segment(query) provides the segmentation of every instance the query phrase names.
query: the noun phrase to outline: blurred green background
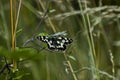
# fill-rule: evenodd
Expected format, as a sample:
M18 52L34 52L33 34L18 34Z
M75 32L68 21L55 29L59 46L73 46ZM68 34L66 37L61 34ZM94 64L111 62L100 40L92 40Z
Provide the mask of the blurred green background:
M61 0L0 0L0 80L120 80L120 1L118 0ZM32 47L40 47L30 43L31 48L22 48L23 44L28 40L35 34L43 33L52 34L63 31L67 31L67 37L73 38L73 43L67 46L67 48L65 52L59 51L60 52L45 50L47 49L37 50ZM2 72L4 65L6 66L6 62L12 64L8 67L11 69L9 74L7 68ZM48 7L48 11L44 19L42 17ZM41 24L39 26L40 20L43 20ZM15 62L17 66L15 71ZM13 22L11 22L11 18L13 18ZM13 16L9 13L12 12ZM12 5L9 4L12 3ZM13 24L13 26L10 25ZM14 45L15 42L15 47Z

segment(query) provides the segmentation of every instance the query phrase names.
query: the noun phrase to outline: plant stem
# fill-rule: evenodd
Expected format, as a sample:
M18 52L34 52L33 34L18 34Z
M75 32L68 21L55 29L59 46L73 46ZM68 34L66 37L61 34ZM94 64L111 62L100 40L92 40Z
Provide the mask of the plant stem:
M13 18L13 7L12 0L10 0L10 14L11 26L11 33L12 45L12 51L15 51L16 43L16 37L15 34L16 36L15 31L15 27L13 23L14 19ZM13 72L16 71L17 67L16 59L15 61L13 58Z
M69 60L67 58L66 54L64 53L65 60L66 60L71 72L73 76L74 80L78 80L75 74L71 64Z
M47 19L53 31L56 32L55 26L54 25L51 19L51 17L50 19L48 15L48 19ZM39 2L41 5L44 11L45 11L45 8L42 1L40 0L39 1ZM48 0L49 2L47 5L51 5L50 4L50 0Z
M100 79L95 77L98 75L96 71L96 68L95 59L96 61L95 57L96 59L96 54L95 49L94 42L91 30L90 31L91 26L89 16L88 14L84 15L85 14L81 13L83 21L83 26L84 24L85 29L87 32L87 37L88 43L90 50L89 55L90 61L91 73L92 77L91 80L93 80L98 79L96 80ZM81 10L82 13L83 11L83 6L86 10L87 7L87 5L86 1L83 3L85 4L83 4L78 0L79 6Z

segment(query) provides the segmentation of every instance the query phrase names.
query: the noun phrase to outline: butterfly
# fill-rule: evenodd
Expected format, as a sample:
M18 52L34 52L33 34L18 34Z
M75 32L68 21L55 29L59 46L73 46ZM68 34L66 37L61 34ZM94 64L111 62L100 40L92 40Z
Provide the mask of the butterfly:
M57 35L58 36L54 35L56 36L53 35L51 36L37 36L36 39L38 40L46 43L49 50L59 51L63 51L67 49L66 48L67 45L72 43L74 41L70 38L64 37Z

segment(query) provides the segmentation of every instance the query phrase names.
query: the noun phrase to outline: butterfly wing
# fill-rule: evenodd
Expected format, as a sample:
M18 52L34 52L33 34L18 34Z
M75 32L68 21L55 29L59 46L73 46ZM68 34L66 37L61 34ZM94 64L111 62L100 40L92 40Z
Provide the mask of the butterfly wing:
M38 36L35 38L43 42L47 42L48 38L47 36Z
M72 39L64 37L58 36L59 37L54 36L50 37L46 36L37 36L37 39L41 41L46 43L48 47L48 49L58 51L62 51L66 50L66 45L70 44L71 42L72 44Z
M55 38L54 37L50 37L46 40L47 46L48 44L48 49L52 50L56 50L55 42Z
M52 37L64 36L68 35L67 34L67 31L61 31L63 32L58 32L54 34L49 35Z

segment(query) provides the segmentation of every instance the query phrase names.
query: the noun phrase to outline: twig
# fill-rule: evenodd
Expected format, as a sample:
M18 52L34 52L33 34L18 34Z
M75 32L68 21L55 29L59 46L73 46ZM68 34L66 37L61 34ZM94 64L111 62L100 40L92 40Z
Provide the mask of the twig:
M35 32L33 36L31 37L33 38L28 39L23 45L22 47L26 47L24 46L26 45L30 42L36 39L35 38L35 37L37 33L37 31L39 28L39 27L45 18L45 16L46 16L48 11L49 11L50 0L48 0L48 1L45 13L43 15L41 18L41 19L39 23L36 27L34 32Z
M49 11L50 0L48 0L48 1L45 13L43 15L41 18L41 20L37 26L36 25L35 31L35 35L34 33L33 37L38 33L36 33L39 28L39 27L45 18L45 16L46 16L48 11Z
M4 57L5 61L6 64L4 66L0 72L0 76L5 70L6 68L8 71L8 75L10 72L10 67L9 69L10 62L8 65L6 58L7 57Z

